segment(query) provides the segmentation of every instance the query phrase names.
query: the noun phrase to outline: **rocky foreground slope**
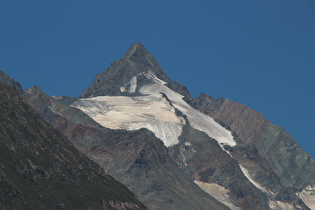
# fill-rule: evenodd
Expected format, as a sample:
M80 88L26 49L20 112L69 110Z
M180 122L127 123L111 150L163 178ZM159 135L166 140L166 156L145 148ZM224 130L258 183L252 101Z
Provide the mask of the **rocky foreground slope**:
M105 173L102 168L78 151L69 140L53 128L45 121L27 104L21 99L17 92L7 85L0 81L0 209L86 209L90 208L97 209L147 209L144 205L136 199L135 195L131 192L123 185Z

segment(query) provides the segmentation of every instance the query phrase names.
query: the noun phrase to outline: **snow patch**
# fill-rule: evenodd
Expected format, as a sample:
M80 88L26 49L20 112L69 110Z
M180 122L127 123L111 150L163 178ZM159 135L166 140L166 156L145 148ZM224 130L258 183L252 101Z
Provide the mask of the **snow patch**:
M142 75L144 75L147 79L151 80L151 82L163 85L167 84L168 83L164 81L155 76L151 71L146 72L148 73L142 73Z
M245 176L255 187L268 194L269 194L267 190L258 183L252 179L252 178L247 170L247 168L246 170L243 166L239 165L242 171Z
M221 186L214 183L208 183L195 180L194 182L204 191L209 194L217 200L229 207L229 208L237 210L237 209L240 209L234 205L230 199L229 192L230 191Z
M62 116L62 114L54 110L50 107L48 107L49 109L50 110L54 113L60 116Z
M186 141L185 144L187 146L191 146L191 143Z
M315 187L313 187L309 185L300 192L296 193L296 194L299 198L303 200L303 201L310 209L315 210Z
M125 87L120 87L120 91L123 92L135 93L137 86L137 76L134 76L128 83L123 86Z
M293 204L291 204L279 201L273 201L269 200L269 207L270 209L281 210L294 210L296 209Z

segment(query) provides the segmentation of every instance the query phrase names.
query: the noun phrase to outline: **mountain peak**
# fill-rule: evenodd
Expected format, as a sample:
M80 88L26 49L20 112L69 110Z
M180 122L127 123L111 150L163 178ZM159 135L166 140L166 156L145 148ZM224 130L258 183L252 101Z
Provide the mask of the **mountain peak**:
M154 58L146 49L140 42L133 43L130 47L124 54L120 60L125 60L130 62L147 66L147 67L152 66L158 66L158 65ZM141 69L144 70L146 69Z
M113 62L109 68L107 68L104 72L97 74L88 89L84 90L81 95L81 97L89 97L107 95L122 95L127 94L122 92L120 88L127 84L135 77L136 77L142 73L152 73L158 78L169 84L172 82L167 76L163 70L156 61L152 54L150 54L140 42L135 42L137 43L132 44L128 50L124 54L121 58Z
M135 42L135 43L131 45L129 49L126 51L125 55L127 54L131 54L137 51L146 51L148 53L144 46L139 42Z

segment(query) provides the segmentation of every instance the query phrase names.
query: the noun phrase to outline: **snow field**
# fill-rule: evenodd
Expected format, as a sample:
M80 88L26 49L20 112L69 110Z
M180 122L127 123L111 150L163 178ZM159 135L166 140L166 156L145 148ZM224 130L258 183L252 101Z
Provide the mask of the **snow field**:
M156 136L162 140L167 147L171 146L178 143L178 138L182 132L182 128L185 123L183 118L176 116L174 107L170 106L166 99L162 98L161 93L148 96L131 97L117 96L102 96L85 99L75 102L72 106L80 109L87 114L102 126L113 129L117 129L136 130L142 128L146 128L154 132Z

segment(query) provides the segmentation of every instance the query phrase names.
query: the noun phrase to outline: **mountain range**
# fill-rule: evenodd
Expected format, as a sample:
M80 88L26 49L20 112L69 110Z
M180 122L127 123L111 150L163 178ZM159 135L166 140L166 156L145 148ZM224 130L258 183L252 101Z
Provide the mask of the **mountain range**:
M128 203L128 208L173 209L315 209L315 161L301 149L283 128L272 124L259 113L242 104L226 99L219 98L215 99L203 93L193 99L186 87L170 79L143 45L138 42L132 45L121 58L113 62L109 68L96 75L90 86L84 90L79 98L60 96L49 97L36 85L24 91L20 85L1 71L0 80L15 89L0 94L18 94L23 98L12 102L19 103L27 102L22 106L30 106L49 124L47 129L56 130L66 144L75 147L78 154L89 157L85 161L94 161L94 168L100 167L107 172L102 175L107 178L108 174L120 182L133 192L142 203L134 197ZM1 139L5 145L11 145L15 138L8 134ZM49 146L54 155L64 146ZM52 168L61 158L56 158L49 160ZM45 124L36 120L27 123L31 125ZM87 179L81 182L86 186L93 186ZM34 188L43 184L35 179ZM14 118L14 114L5 115L5 119ZM36 151L36 147L29 146L30 150ZM13 104L9 110L18 109ZM114 204L109 198L106 204ZM77 155L69 154L65 157L74 157ZM19 117L15 123L19 128ZM64 177L71 176L63 171ZM122 208L121 201L116 208ZM8 198L11 203L16 198ZM6 150L10 150L10 146L5 146ZM7 155L18 159L13 154ZM3 110L3 114L8 112Z

